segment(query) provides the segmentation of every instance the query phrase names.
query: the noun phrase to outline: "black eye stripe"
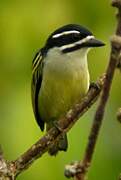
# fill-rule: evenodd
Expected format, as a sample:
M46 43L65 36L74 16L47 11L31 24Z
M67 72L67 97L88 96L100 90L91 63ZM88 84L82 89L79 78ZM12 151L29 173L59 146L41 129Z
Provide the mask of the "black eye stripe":
M74 46L70 47L66 47L62 49L62 52L65 53L74 52L72 51L79 50L81 48L95 47L97 47L99 46L95 44L91 44L91 47L90 44L87 40L87 42L84 42L80 44L75 44ZM90 37L91 37L91 36L90 35ZM93 39L92 38L92 40L93 40Z

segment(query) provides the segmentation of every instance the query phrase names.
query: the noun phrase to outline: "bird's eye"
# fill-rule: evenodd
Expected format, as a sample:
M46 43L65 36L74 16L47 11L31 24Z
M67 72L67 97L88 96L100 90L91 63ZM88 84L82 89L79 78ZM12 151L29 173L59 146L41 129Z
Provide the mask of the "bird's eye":
M80 35L75 33L73 35L73 39L75 40L79 40L80 39Z

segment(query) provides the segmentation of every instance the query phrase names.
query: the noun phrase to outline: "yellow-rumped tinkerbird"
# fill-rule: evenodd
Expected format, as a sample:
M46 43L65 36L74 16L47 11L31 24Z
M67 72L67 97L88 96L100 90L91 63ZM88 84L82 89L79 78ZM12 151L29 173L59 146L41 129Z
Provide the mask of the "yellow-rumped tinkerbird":
M60 117L64 116L69 109L78 101L84 97L87 92L89 88L90 80L88 69L87 59L87 55L90 48L102 46L104 45L104 43L96 39L92 33L87 29L79 25L75 24L68 24L54 31L48 38L43 48L40 49L35 56L32 63L32 102L34 114L37 122L42 131L44 130L44 126L46 123L46 130L48 131ZM66 151L68 146L67 135L63 134L56 143L51 145L48 151L50 155L56 155L59 150Z

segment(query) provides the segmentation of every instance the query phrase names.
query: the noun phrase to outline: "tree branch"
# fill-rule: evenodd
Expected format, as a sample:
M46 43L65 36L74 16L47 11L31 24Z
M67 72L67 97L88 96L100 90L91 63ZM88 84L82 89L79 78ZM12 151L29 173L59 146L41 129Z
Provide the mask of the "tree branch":
M6 177L14 179L14 177L15 177L30 166L34 161L40 157L47 151L51 144L55 142L60 135L65 132L69 131L69 130L75 123L79 118L79 117L83 115L97 99L100 93L104 82L105 76L104 74L97 82L95 87L92 86L87 94L84 98L82 102L80 102L73 107L66 115L66 116L57 121L57 127L54 127L50 129L47 133L23 154L14 161L7 162L6 165L6 173L3 173L0 168L0 178L3 176ZM0 179L1 180L3 180L4 179Z
M11 173L10 168L7 162L4 158L3 152L1 146L0 147L0 180L13 180L12 176L13 178L13 175Z
M121 36L121 0L112 0L112 6L116 7L117 9L118 7L118 11L116 15L118 24L117 23L116 34L117 35ZM121 53L120 53L117 63L117 67L121 72Z

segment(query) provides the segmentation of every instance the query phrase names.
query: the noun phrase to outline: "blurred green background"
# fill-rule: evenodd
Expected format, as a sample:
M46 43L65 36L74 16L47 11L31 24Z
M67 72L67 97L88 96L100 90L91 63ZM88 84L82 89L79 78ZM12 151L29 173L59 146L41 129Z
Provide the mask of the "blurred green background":
M116 24L115 13L115 9L110 6L110 1L84 0L85 1L75 0L45 0L37 0L31 1L23 0L19 1L11 0L0 0L0 143L4 151L6 159L14 160L43 135L35 122L31 104L31 66L32 60L37 50L43 46L46 39L51 32L60 26L69 23L77 23L85 26L92 30L98 39L103 40L107 45L103 48L95 49L90 52L88 57L89 61L89 68L91 76L91 81L95 81L105 70L108 62L110 50L110 46L109 42L110 36L114 33ZM111 91L110 97L106 111L105 117L94 155L92 166L89 172L89 180L113 180L117 179L121 170L121 124L118 123L116 119L116 112L118 107L121 106L121 74L117 70ZM42 158L38 160L26 171L19 176L17 180L41 180L39 179L46 180L65 180L64 173L64 166L74 160L82 159L86 144L89 132L97 104L95 104L76 124L68 134L69 144L69 148L67 153L61 153L55 157L49 157L47 152Z

